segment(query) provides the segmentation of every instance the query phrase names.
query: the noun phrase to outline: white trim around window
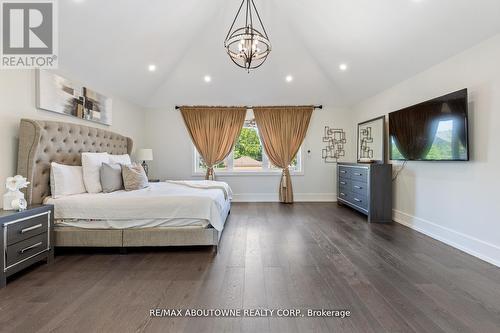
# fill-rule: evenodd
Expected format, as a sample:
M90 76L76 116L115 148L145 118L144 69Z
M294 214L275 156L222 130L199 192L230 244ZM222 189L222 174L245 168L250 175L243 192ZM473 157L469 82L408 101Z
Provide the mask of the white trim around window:
M282 173L281 169L269 168L270 164L267 155L263 151L263 168L260 170L238 170L233 169L233 153L232 151L225 161L228 168L222 169L214 169L216 175L225 176L274 176L279 175ZM206 169L197 167L200 165L200 156L193 144L192 149L192 176L204 176L206 172ZM296 176L304 176L304 168L302 154L302 146L297 154L297 168L290 168L290 174Z

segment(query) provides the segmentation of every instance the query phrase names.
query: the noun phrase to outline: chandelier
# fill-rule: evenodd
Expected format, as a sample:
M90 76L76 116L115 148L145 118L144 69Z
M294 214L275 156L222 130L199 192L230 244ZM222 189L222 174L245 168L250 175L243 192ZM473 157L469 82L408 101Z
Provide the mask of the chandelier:
M271 50L271 45L265 29L253 0L243 0L241 4L225 39L224 44L228 54L233 62L238 66L247 70L248 72L253 69L260 67L265 61ZM234 27L245 3L245 26L238 28ZM259 26L254 26L254 18L257 18Z

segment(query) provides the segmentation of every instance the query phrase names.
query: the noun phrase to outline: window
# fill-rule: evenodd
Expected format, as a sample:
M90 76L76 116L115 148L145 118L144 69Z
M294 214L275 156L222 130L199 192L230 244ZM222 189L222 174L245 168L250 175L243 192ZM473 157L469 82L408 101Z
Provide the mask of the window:
M273 165L269 160L262 145L252 110L248 110L244 124L233 150L225 160L214 167L215 174L251 174L255 173L260 174L271 174L280 173L281 169ZM194 155L194 174L204 174L206 170L206 166L197 151L193 145ZM301 148L297 154L291 164L290 170L292 174L302 173Z

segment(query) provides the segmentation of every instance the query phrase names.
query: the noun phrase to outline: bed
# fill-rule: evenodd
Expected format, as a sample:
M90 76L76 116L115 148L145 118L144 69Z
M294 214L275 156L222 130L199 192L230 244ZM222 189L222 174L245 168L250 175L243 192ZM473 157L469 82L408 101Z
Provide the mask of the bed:
M189 182L171 182L151 183L149 187L141 190L91 194L87 193L52 199L50 191L50 162L56 162L69 165L81 165L81 152L105 152L116 155L131 153L133 145L132 139L106 130L69 123L26 119L22 119L20 124L18 162L18 173L26 177L30 183L25 193L28 204L54 204L54 219L55 247L127 247L213 245L216 250L230 210L231 193L227 186L223 188L190 186Z

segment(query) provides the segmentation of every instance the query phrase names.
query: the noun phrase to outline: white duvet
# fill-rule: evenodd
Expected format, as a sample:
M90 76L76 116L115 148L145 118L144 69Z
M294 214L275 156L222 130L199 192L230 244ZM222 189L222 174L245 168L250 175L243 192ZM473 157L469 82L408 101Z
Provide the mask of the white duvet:
M220 188L197 188L173 183L161 182L159 183L151 183L149 187L141 190L129 191L118 191L110 193L101 193L93 194L87 193L62 197L57 199L47 198L45 203L55 205L55 219L86 219L103 220L175 218L207 220L216 230L222 231L224 225L226 208L229 204L230 197Z

